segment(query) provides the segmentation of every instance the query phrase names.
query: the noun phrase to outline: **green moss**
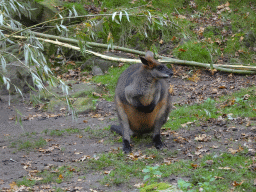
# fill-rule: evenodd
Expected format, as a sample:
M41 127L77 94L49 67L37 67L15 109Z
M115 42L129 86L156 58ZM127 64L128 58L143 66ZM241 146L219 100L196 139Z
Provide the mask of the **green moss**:
M181 45L173 50L173 54L180 59L185 60L201 62L206 63L211 63L211 58L210 54L206 48L203 44L199 42L194 42L190 41L188 42L187 42L182 45Z
M170 184L164 183L155 183L144 187L140 189L140 192L146 192L153 191L162 190L170 188Z

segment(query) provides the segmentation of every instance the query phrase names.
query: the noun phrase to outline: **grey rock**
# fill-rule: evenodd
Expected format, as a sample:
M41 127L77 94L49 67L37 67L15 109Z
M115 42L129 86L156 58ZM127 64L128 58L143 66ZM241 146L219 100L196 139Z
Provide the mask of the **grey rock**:
M101 69L99 66L95 66L92 68L92 72L94 76L104 75L103 71Z

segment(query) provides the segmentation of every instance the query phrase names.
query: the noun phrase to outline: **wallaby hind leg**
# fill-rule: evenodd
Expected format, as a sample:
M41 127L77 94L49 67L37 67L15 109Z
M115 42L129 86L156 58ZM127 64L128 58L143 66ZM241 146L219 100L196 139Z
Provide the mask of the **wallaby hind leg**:
M131 152L130 139L130 138L132 131L130 130L129 121L127 116L124 110L122 102L118 99L120 98L116 98L116 103L119 119L120 125L122 129L123 143L123 150L126 154L127 153Z
M157 149L161 149L163 146L163 144L161 140L160 132L161 128L167 121L168 116L170 111L170 104L168 104L168 105L165 109L164 107L159 111L156 122L155 123L153 136L153 140L154 144Z

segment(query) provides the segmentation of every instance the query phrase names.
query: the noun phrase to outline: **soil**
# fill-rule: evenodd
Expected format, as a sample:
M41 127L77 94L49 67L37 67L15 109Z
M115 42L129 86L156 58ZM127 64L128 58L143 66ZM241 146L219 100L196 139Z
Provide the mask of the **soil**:
M92 157L107 152L121 148L122 144L118 142L102 142L101 140L107 140L109 136L114 137L110 131L106 133L103 137L97 137L91 133L83 132L84 134L77 133L67 134L60 136L45 134L45 130L62 130L69 128L76 128L83 131L86 127L90 127L95 130L101 130L110 125L118 123L114 103L101 100L98 102L96 111L80 115L73 121L71 115L60 112L60 114L52 114L44 112L38 106L34 107L20 98L15 99L8 105L9 96L0 96L0 171L0 188L3 191L10 191L13 186L13 182L31 175L33 170L42 171L53 165L58 166L68 165L73 166L78 166L77 160L85 155ZM177 161L180 159L190 159L194 160L208 153L214 153L219 154L223 152L227 152L230 147L234 148L246 145L250 148L256 148L255 142L255 127L250 126L246 126L246 119L239 119L227 122L223 119L214 120L206 122L202 122L200 127L193 126L188 129L184 128L177 131L167 130L163 130L162 134L165 144L166 149L179 152L169 161ZM212 75L210 71L205 70L191 71L191 68L182 66L175 66L174 71L174 76L169 80L172 88L172 101L181 105L185 104L200 103L209 97L214 98L237 91L242 88L248 87L256 84L256 76L246 76L234 75L218 72ZM127 191L125 185L107 187L98 182L105 176L102 173L89 171L88 173L74 172L74 176L68 180L64 181L60 184L38 185L34 186L34 191L49 191L54 187L59 187L71 191L91 191L92 189L98 191ZM12 147L13 143L24 140L37 140L41 137L48 141L46 146L42 149L22 150L17 150L17 147ZM16 124L13 118L16 114L16 108L23 114L22 124L23 128ZM132 148L134 153L147 148L153 147L151 143L146 143ZM167 180L174 183L177 182L177 178L173 176ZM254 138L250 144L243 139ZM131 186L139 182L135 180L131 180ZM202 138L198 138L201 143L196 142L195 138L201 135ZM254 155L255 151L248 151L248 155ZM84 180L78 179L84 175L86 176ZM29 100L27 96L24 100ZM194 77L192 74L198 74ZM137 191L134 187L133 191Z

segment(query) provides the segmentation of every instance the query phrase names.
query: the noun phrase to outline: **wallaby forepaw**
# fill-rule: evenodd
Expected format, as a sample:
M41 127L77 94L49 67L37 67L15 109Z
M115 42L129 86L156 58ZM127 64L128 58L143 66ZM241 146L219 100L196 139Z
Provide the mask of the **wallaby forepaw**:
M156 149L161 149L163 147L163 143L162 143L160 135L159 134L157 135L153 138L153 141L155 145Z
M123 149L124 153L130 153L131 152L131 148L130 143L128 140L124 139L123 142Z

